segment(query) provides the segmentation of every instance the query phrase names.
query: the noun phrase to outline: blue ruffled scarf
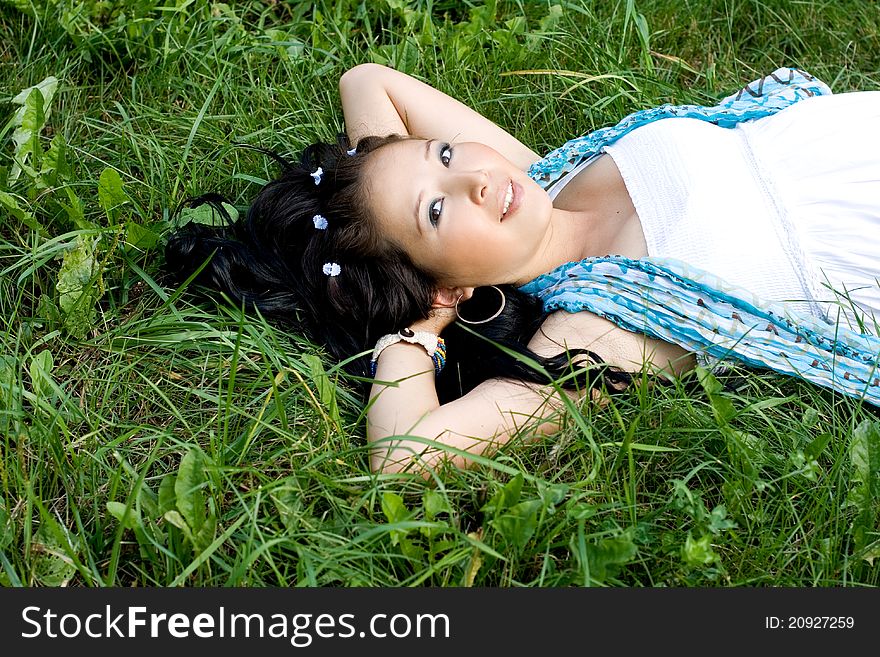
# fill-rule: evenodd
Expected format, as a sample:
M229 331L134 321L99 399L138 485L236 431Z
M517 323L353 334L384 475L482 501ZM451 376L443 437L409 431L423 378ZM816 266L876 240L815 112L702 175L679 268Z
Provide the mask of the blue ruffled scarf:
M525 284L519 289L542 300L545 310L590 311L628 330L642 333L721 360L737 360L748 365L798 377L880 405L880 338L797 314L778 304L769 304L744 289L732 286L712 274L673 259L648 257L637 260L616 256L590 258L565 264ZM615 125L570 141L533 165L528 174L545 188L614 141L639 126L662 118L687 117L711 122L722 127L734 127L738 122L765 117L810 96L831 94L830 89L820 81L797 69L779 69L769 76L756 81L712 107L666 105L634 113Z

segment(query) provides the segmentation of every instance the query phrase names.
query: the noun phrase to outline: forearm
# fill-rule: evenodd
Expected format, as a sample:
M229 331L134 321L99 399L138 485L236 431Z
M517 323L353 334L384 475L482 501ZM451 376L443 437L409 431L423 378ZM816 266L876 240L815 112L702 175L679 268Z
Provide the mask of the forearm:
M371 460L374 471L399 469L388 465L400 462L411 462L414 453L422 452L426 447L423 443L403 440L390 441L389 437L408 434L433 411L440 407L435 386L434 362L421 345L399 342L384 349L378 358L374 384L371 389L369 407L367 413L367 437L373 447ZM395 386L378 382L387 382Z
M436 139L451 142L477 142L490 146L524 170L539 158L535 153L510 134L463 103L412 77L389 68L373 64L363 64L348 71L341 77L339 85L347 133L353 143L367 135L403 134L426 139Z
M385 80L394 72L378 65L362 64L351 69L342 75L339 82L340 95L347 134L352 144L356 144L364 136L396 134L406 135L410 134L404 120L386 89Z
M487 380L459 399L440 406L436 393L433 361L419 345L398 343L384 349L379 358L375 380L398 384L374 383L367 415L367 433L371 448L371 466L374 472L412 472L427 476L443 462L461 468L474 464L471 455L483 455L498 448L523 429L532 437L558 430L562 404L551 388L498 379Z

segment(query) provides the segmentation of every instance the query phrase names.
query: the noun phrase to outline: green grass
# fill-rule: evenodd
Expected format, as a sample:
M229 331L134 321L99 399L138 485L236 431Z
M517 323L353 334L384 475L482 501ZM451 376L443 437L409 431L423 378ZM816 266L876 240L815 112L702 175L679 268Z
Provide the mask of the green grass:
M7 182L15 151L8 128L0 134L0 186L16 206L0 206L0 579L5 585L432 586L877 586L880 432L875 409L800 382L743 370L663 388L637 386L602 409L585 406L558 435L532 442L525 435L473 470L442 472L430 481L370 474L361 408L352 385L315 345L228 306L200 303L162 283L160 242L175 208L188 196L219 190L242 207L274 172L271 162L236 142L296 153L312 140L331 138L343 126L335 81L349 66L366 61L389 63L466 101L540 151L655 103L710 102L780 65L800 65L841 91L880 88L880 8L860 0L831 2L721 1L559 2L499 2L493 11L473 11L457 2L317 3L183 3L180 11L160 11L158 1L81 3L82 14L67 13L73 2L0 2L0 128L14 115L13 96L51 75L61 80L38 140L45 151L54 135L63 135L69 166ZM74 273L80 286L62 294Z

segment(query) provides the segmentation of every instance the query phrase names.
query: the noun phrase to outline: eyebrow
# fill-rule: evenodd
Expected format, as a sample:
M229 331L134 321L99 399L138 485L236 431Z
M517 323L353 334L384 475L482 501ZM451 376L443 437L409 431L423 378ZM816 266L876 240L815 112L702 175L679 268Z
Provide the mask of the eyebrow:
M420 192L418 196L415 208L414 215L416 223L416 226L420 235L423 234L421 223L419 216L419 209L421 206L423 192ZM432 143L436 140L431 139L426 142L424 159L427 161L429 159Z

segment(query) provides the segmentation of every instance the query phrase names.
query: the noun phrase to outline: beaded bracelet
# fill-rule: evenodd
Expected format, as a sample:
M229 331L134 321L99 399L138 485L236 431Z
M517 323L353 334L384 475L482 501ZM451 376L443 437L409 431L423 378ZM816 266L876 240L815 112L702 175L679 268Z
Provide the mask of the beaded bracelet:
M440 337L432 333L424 331L413 331L408 328L403 328L396 334L387 334L378 340L372 354L371 361L371 376L375 376L377 368L377 363L380 353L387 347L398 342L404 341L409 343L422 345L434 363L435 374L440 374L446 362L446 348L445 341Z

